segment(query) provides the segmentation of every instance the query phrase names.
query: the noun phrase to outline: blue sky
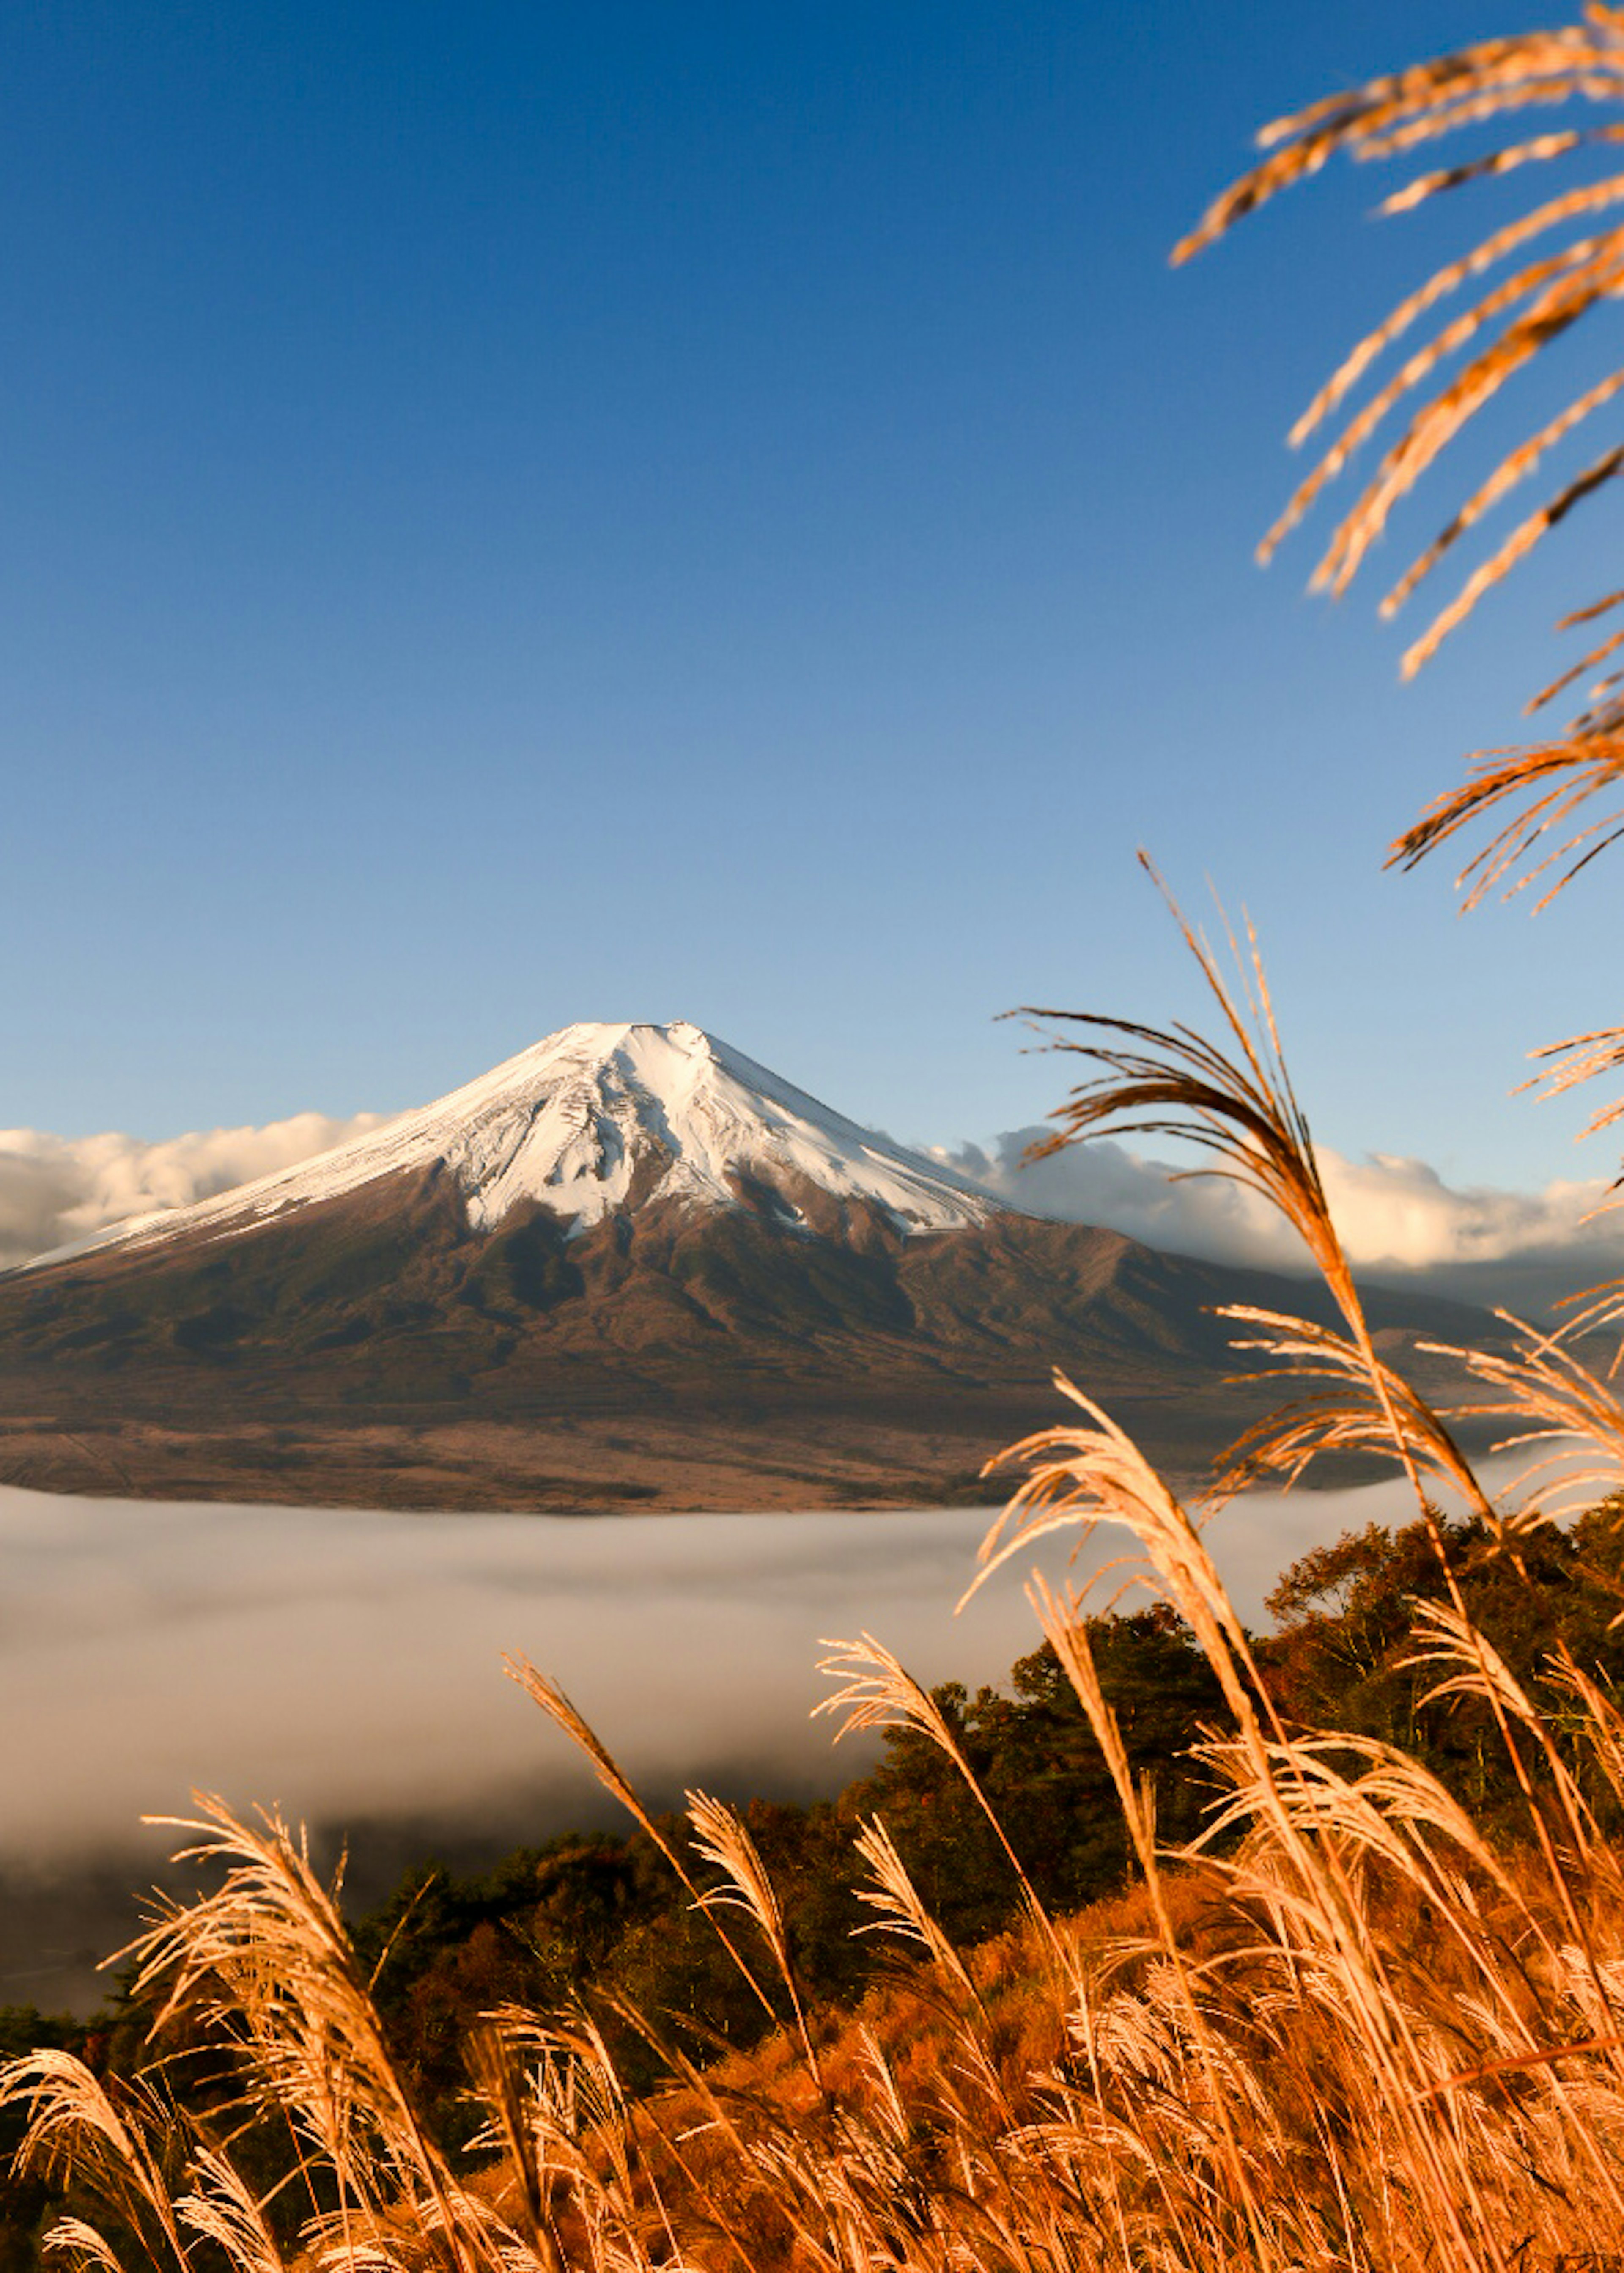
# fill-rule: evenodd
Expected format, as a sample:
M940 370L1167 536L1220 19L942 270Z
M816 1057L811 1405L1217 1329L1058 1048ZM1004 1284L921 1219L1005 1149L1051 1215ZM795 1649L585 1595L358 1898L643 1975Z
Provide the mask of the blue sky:
M1369 587L1334 611L1304 596L1313 531L1265 576L1250 553L1291 480L1283 432L1332 359L1479 213L1370 226L1373 175L1328 176L1177 275L1164 256L1270 115L1353 78L1521 20L1444 0L811 5L198 5L113 1L13 8L0 21L0 191L7 215L0 397L0 750L9 823L0 839L0 1122L64 1131L189 1128L418 1103L572 1018L693 1017L863 1119L943 1143L1033 1121L1063 1084L994 1014L1030 999L1161 1018L1197 1007L1174 941L1132 858L1145 843L1192 903L1210 878L1260 922L1305 1102L1329 1144L1423 1155L1458 1179L1530 1182L1610 1165L1566 1144L1580 1115L1506 1099L1529 1045L1618 1017L1606 873L1536 923L1504 909L1456 921L1446 871L1384 877L1381 850L1473 746L1515 735L1520 700L1550 671L1549 619L1606 586L1605 503L1579 520L1408 690ZM1436 489L1396 536L1430 535L1447 502Z

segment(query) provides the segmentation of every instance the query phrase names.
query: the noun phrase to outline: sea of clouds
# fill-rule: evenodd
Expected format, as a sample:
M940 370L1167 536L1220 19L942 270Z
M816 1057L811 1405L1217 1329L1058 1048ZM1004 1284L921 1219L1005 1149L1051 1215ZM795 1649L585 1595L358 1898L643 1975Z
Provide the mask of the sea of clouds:
M1539 1312L1576 1291L1624 1273L1624 1211L1608 1208L1609 1188L1603 1180L1558 1180L1532 1194L1489 1187L1456 1188L1424 1160L1376 1153L1356 1161L1322 1146L1316 1154L1337 1227L1354 1264L1374 1277L1468 1300ZM1280 1216L1256 1195L1227 1180L1208 1175L1179 1177L1168 1163L1142 1157L1110 1139L1096 1139L1029 1162L1025 1154L1054 1132L1037 1125L935 1155L1018 1207L1052 1217L1108 1226L1164 1249L1236 1264L1295 1272L1305 1267L1301 1246Z
M138 1919L132 1890L151 1882L182 1841L173 1827L140 1827L142 1815L185 1816L198 1789L320 1827L327 1862L348 1840L357 1893L378 1900L407 1862L440 1854L470 1864L565 1830L617 1819L573 1749L502 1672L503 1652L522 1652L564 1685L655 1805L678 1804L684 1788L792 1797L836 1790L874 1756L873 1737L834 1746L831 1722L810 1714L831 1684L815 1670L826 1639L875 1632L923 1682L995 1683L1040 1639L1022 1584L1036 1564L1056 1583L1097 1581L1089 1606L1107 1608L1139 1559L1126 1534L1100 1533L1073 1564L1074 1533L1052 1536L1005 1566L955 1615L991 1518L987 1510L754 1516L441 1516L91 1499L0 1488L0 2002L95 2005L95 1960L129 1939ZM1402 1485L1248 1497L1217 1514L1207 1536L1243 1617L1261 1623L1266 1593L1286 1564L1346 1528L1409 1515Z

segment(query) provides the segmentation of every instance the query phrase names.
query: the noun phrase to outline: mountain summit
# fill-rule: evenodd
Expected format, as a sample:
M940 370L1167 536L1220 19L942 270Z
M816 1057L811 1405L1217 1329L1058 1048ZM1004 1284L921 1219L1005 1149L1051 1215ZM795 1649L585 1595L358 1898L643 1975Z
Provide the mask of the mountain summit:
M1000 1204L969 1182L855 1123L692 1024L577 1024L563 1028L462 1088L329 1152L199 1204L132 1220L102 1235L94 1248L143 1246L182 1235L228 1236L313 1204L340 1199L384 1178L443 1169L463 1199L470 1228L492 1232L523 1204L540 1205L581 1233L607 1216L669 1201L700 1211L744 1205L789 1227L829 1234L852 1203L864 1204L899 1235L959 1229L989 1220Z
M1239 1384L1224 1302L1333 1317L1316 1286L1156 1253L1115 1232L1028 1216L830 1109L692 1024L568 1026L451 1095L300 1166L190 1207L125 1224L90 1248L0 1275L0 1478L71 1491L434 1508L754 1507L942 1503L999 1489L980 1480L988 1454L1055 1418L1051 1369L1059 1362L1163 1465L1191 1475L1279 1393L1277 1381ZM1457 1307L1366 1290L1370 1320L1425 1390L1445 1361L1414 1351L1414 1341L1478 1343L1489 1322Z

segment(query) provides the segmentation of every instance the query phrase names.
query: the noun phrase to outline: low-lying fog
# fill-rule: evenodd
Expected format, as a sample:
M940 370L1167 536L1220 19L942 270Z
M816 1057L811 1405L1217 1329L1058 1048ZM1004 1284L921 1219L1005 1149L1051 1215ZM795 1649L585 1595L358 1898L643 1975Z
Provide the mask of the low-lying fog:
M0 2002L94 2002L90 1962L132 1930L131 1886L150 1882L176 1834L138 1827L142 1813L185 1812L193 1788L281 1808L352 1841L352 1892L376 1899L405 1862L431 1852L468 1863L573 1826L615 1819L564 1740L499 1669L502 1652L523 1653L560 1681L653 1800L669 1804L691 1783L734 1796L805 1797L837 1789L872 1758L807 1716L828 1685L815 1672L819 1638L874 1632L924 1680L996 1681L1037 1639L1021 1585L1035 1557L1006 1567L955 1619L988 1511L786 1516L427 1516L61 1498L0 1486ZM1252 1497L1216 1518L1211 1543L1244 1615L1261 1623L1262 1597L1285 1564L1351 1524L1404 1516L1403 1491L1384 1484L1360 1490ZM1048 1571L1064 1572L1069 1539L1046 1542ZM1124 1550L1099 1541L1074 1578Z

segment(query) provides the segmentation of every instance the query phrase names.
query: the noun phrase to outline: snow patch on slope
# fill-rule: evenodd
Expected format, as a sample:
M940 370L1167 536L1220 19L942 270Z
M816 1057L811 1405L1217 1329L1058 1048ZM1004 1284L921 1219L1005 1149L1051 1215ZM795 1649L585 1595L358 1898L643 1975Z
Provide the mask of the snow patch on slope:
M539 1202L581 1230L628 1204L672 1199L701 1208L738 1204L733 1179L743 1174L782 1194L787 1216L797 1217L793 1191L803 1179L837 1198L876 1204L902 1233L934 1232L978 1223L1000 1212L1000 1203L968 1179L864 1129L697 1027L682 1020L667 1025L580 1024L563 1029L450 1095L328 1152L204 1203L133 1219L87 1245L145 1245L184 1231L228 1234L396 1174L444 1166L464 1197L471 1226L488 1231L521 1204ZM49 1262L84 1246L35 1259Z

